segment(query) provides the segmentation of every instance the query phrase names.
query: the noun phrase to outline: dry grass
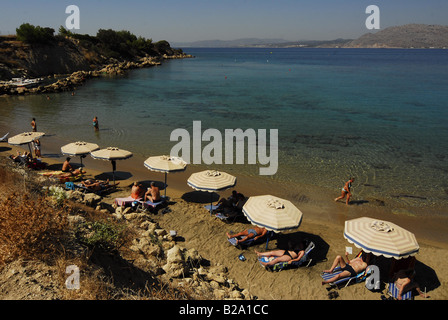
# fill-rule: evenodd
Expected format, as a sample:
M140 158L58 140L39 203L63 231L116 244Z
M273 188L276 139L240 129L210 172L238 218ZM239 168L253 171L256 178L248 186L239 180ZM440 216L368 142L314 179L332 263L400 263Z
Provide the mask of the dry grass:
M39 258L45 260L55 254L59 248L59 241L66 227L66 221L65 217L60 210L47 206L45 201L42 197L36 200L31 199L27 194L23 195L16 193L12 193L4 201L0 203L0 231L0 263L8 263L20 257L27 259Z

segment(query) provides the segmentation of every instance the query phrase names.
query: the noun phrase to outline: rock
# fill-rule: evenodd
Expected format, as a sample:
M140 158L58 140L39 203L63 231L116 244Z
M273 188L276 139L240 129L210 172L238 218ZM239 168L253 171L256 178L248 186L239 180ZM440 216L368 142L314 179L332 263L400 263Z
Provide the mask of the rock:
M157 236L162 237L166 235L167 234L166 230L162 229L156 229L154 232Z
M101 197L97 195L92 193L87 193L89 194L84 194L84 196L83 203L87 205L88 206L93 207L97 205L101 200Z
M184 262L184 258L181 250L179 246L175 245L175 246L166 252L167 262L170 263L182 263Z

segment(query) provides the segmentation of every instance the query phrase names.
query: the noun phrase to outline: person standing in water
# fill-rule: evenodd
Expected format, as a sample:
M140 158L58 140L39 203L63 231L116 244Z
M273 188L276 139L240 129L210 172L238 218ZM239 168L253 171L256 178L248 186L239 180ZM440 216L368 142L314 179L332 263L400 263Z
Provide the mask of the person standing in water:
M31 124L32 130L33 132L37 132L37 130L36 119L34 118L32 118Z
M99 124L97 116L95 116L93 120L93 124L95 131L99 131Z
M352 177L347 181L342 189L341 194L342 195L334 199L334 201L339 201L337 200L344 199L347 195L346 203L348 206L351 195L351 190L352 184L354 181L356 179Z

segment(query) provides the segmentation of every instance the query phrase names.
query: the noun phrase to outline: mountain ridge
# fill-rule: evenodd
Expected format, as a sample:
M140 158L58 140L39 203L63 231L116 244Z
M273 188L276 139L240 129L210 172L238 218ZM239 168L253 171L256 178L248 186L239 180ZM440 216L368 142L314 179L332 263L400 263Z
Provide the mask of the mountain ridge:
M173 47L261 47L278 48L301 47L330 47L353 48L444 48L448 47L448 26L438 25L416 24L407 24L405 25L389 27L374 33L370 32L363 35L356 39L346 39L340 38L332 40L313 40L291 41L280 39L244 38L232 40L207 40L191 42L183 42L173 43Z

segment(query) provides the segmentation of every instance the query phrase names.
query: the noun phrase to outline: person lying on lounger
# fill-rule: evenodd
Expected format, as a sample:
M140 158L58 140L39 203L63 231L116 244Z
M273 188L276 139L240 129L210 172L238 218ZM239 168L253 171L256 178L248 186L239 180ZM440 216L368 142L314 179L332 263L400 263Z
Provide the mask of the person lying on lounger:
M81 181L81 184L87 188L94 191L100 191L110 187L112 187L116 186L120 183L118 182L114 184L110 184L109 179L105 180L107 181L94 180L88 179L84 181Z
M399 300L402 300L402 295L408 291L415 289L421 297L428 298L430 296L426 296L420 289L418 284L414 281L415 275L415 270L413 269L409 269L405 270L401 270L394 274L393 280L396 286L399 290L398 297Z
M22 158L24 162L28 162L31 158L31 156L29 152L26 151L22 154L19 153L21 152L17 152L17 155L9 155L10 159L14 160L14 162L21 162L21 160Z
M301 242L300 246L294 246L291 241L288 244L288 248L293 248L293 250L284 250L280 249L266 252L261 252L255 251L258 257L272 257L275 258L267 262L260 261L261 264L266 266L275 264L281 262L286 262L290 264L294 261L298 261L304 256L305 252L305 247Z
M355 258L356 259L349 260L347 251L345 254L346 255L347 263L342 256L338 255L335 259L330 269L322 271L325 273L332 273L337 266L340 266L342 272L329 279L325 281L322 281L322 285L326 284L331 283L339 279L349 277L353 277L367 268L367 264L363 259L364 254L359 257Z
M266 235L268 231L264 228L256 227L257 226L254 227L235 234L230 234L227 232L226 234L229 239L231 238L235 238L237 244L242 243L248 240L253 238L255 240L254 241ZM237 238L242 236L243 238L239 240L240 239Z

